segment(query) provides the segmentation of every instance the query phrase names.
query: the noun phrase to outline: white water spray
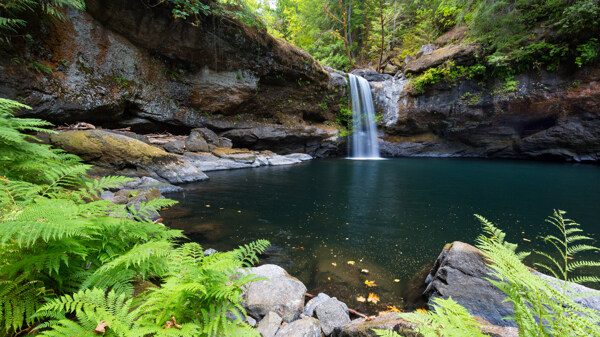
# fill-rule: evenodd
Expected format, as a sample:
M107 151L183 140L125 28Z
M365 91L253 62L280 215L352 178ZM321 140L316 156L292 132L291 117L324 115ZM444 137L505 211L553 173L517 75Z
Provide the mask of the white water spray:
M367 80L361 77L356 76L348 73L350 85L353 115L353 126L351 136L351 159L380 159L379 146L377 139L377 133L375 115L375 110L370 86Z

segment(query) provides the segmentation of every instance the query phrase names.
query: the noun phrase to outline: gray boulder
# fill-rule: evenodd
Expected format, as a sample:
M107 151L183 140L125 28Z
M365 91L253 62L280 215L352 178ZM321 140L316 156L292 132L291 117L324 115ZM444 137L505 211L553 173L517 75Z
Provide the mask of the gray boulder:
M201 138L205 140L207 144L218 146L219 144L219 137L216 133L211 130L207 128L196 128L191 131L190 136L193 136Z
M270 310L265 316L258 324L256 330L260 333L262 337L274 337L281 326L282 320L281 316L274 312Z
M219 137L218 145L216 146L226 148L232 148L233 146L233 144L231 140L225 137Z
M289 157L278 155L274 155L272 156L267 158L269 166L277 166L288 165L297 164L301 162L300 160Z
M184 141L180 140L176 140L168 143L163 146L164 150L168 152L178 154L183 154L185 151L186 145Z
M321 327L320 322L316 319L311 317L307 317L293 322L285 325L281 327L275 336L278 337L322 337L321 331Z
M281 315L284 322L291 322L297 319L302 312L304 304L304 297L307 289L303 283L292 277L281 267L274 265L264 265L259 267L249 268L248 273L253 274L259 277L269 279L252 282L248 287L244 295L245 299L244 307L250 315L258 319L264 317L268 312L273 311Z
M207 142L202 136L200 133L192 131L192 132L188 137L185 142L185 147L187 151L194 152L208 152L209 150L209 146Z
M463 306L472 314L480 317L493 325L504 327L512 327L516 326L513 321L502 319L513 315L513 307L511 303L503 301L507 298L505 293L490 283L486 278L491 278L490 271L485 262L481 251L470 245L458 241L446 246L436 261L432 270L425 281L427 285L425 292L429 306L433 306L432 300L439 297L446 298L450 297ZM575 298L578 293L583 295L575 300L583 306L600 311L600 296L590 296L595 290L579 285L570 283L569 288L569 294ZM535 272L552 283L560 284L560 280Z
M312 159L314 158L310 155L305 153L292 153L284 156L287 158L303 161L307 161Z
M316 306L322 303L331 298L331 297L326 294L322 293L319 293L318 296L313 298L306 303L304 307L303 313L307 316L313 316Z
M324 334L328 336L332 334L335 328L341 328L349 324L351 321L349 317L348 308L346 304L334 298L330 298L317 305L315 309L315 317L319 319Z

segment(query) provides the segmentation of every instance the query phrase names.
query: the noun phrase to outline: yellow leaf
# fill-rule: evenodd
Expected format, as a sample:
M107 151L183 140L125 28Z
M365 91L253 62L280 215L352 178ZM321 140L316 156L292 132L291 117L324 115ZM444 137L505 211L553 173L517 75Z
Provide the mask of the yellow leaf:
M379 302L380 300L380 299L377 295L373 293L369 293L369 295L367 301L372 303L375 304Z
M395 284L396 283L399 283L401 281L398 279L394 279Z
M334 262L333 261L332 266L336 267L334 266L336 266L338 265Z
M364 280L366 281L363 283L369 287L373 287L377 286L375 282L375 281Z
M416 310L418 311L416 312L423 313L427 313L427 310L422 308L420 308Z
M367 300L362 296L360 296L355 299L359 302L364 302Z
M347 264L352 265L356 264L355 263L355 261L347 261Z

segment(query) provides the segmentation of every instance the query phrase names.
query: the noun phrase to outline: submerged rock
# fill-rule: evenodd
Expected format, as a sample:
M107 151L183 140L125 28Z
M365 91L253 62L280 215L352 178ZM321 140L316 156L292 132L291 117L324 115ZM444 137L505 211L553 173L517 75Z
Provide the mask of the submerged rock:
M265 265L258 267L250 268L247 273L254 274L258 277L268 278L264 280L252 282L244 295L245 301L244 306L249 314L257 319L264 317L268 312L273 311L281 315L284 322L291 322L297 319L302 312L306 288L303 283L292 277L281 267L274 265Z

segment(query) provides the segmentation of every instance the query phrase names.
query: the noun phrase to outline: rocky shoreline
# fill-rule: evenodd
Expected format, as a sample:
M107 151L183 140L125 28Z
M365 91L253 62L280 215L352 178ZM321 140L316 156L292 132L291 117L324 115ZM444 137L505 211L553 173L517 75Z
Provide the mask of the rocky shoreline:
M203 181L210 178L203 172L270 166L295 165L314 158L306 153L277 154L266 150L260 151L237 148L233 149L230 139L217 136L217 134L206 128L193 129L188 136L178 136L160 137L156 135L142 135L124 131L104 129L96 129L93 125L82 123L72 127L63 128L56 134L39 134L38 137L58 148L80 156L85 162L94 165L89 174L99 176L118 175L133 178L133 181L122 187L126 190L148 190L156 187L162 193L182 191L178 184Z
M403 319L402 313L391 310L385 311L373 316L363 315L352 310L344 303L335 298L323 293L312 297L306 293L307 287L279 266L268 264L252 268L245 272L267 279L251 283L245 291L243 306L248 314L248 323L256 328L263 337L319 337L323 336L346 337L359 337L376 336L372 329L393 330L407 337L421 336L417 331L417 325ZM504 302L506 295L487 280L490 276L490 268L486 265L483 254L476 248L461 241L446 245L426 278L420 280L420 291L426 302L425 307L429 310L433 309L432 299L450 297L469 310L480 324L482 332L490 336L503 337L518 337L518 330L513 321L501 319L513 314L512 304ZM594 296L595 290L574 284L569 284L572 294L582 294L576 301L588 308L600 310L600 296Z

